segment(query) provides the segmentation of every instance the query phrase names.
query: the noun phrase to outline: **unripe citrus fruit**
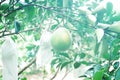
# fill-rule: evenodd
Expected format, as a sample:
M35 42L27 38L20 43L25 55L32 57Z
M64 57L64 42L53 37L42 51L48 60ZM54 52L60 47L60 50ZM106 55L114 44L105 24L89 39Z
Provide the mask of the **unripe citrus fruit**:
M69 30L68 30L65 28L61 27L59 28L55 31L53 33L51 39L51 44L53 48L54 49L58 51L64 51L68 49L69 49L70 45L71 47L72 40Z

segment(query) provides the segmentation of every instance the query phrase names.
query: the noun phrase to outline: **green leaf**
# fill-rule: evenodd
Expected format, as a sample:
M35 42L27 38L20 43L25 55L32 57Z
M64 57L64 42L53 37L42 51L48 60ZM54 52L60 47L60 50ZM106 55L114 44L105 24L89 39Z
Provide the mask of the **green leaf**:
M112 53L111 54L111 58L112 60L116 60L119 59L119 55L120 45L120 39L115 39L112 43L112 45L111 45L113 49Z
M99 52L101 56L101 57L107 60L111 59L110 58L110 54L108 52L108 40L104 38L103 38L101 42L100 41Z
M16 15L16 11L13 11L12 13L5 17L8 19L12 22L14 21Z
M30 2L28 1L30 0L25 0L26 3Z
M56 58L52 60L51 63L51 67L52 67L56 64L58 63L59 59L60 58Z
M55 67L57 68L61 67L62 63L61 61L60 63L57 63L59 64Z
M41 40L40 39L40 33L36 33L38 32L34 33L34 37L35 41Z
M107 63L102 66L102 67L105 72L107 72L109 68L109 63Z
M55 24L51 26L51 30L57 29L55 28L58 27L58 24Z
M98 55L98 51L99 49L100 43L96 43L94 51L95 56L96 55Z
M118 69L115 73L115 80L120 80L120 68L118 68Z
M110 54L106 53L107 54L102 54L102 57L107 60L111 59L110 58Z
M14 35L12 38L14 41L18 39L18 36Z
M33 57L35 56L33 52L31 51L30 50L27 54L28 58Z
M119 58L119 54L120 46L115 46L113 51L111 55L111 59L114 60L120 59Z
M101 70L101 64L96 64L94 67L94 73L95 73L100 70Z
M73 0L63 0L63 7L64 7L67 8L65 7L70 8L72 6Z
M32 21L32 20L35 15L35 10L34 6L27 6L26 8L25 6L25 11L27 15L27 19L28 21Z
M57 7L63 7L63 0L57 0Z
M63 56L70 59L70 55L69 57L68 53L59 53L59 55Z
M104 77L103 75L104 80L111 80L111 76L109 74L105 73L104 72Z
M0 24L0 30L4 28L4 25L2 24Z
M69 0L68 5L69 8L71 8L73 3L73 0Z
M109 19L114 22L115 21L119 21L120 19L120 14L119 13L114 15L112 15L114 16Z
M7 3L3 3L5 4L0 5L0 10L7 10L5 9L9 8L9 4Z
M38 14L40 17L44 17L43 16L44 9L40 7L38 10Z
M0 23L2 19L3 14L2 16L2 12L0 12Z
M34 44L30 44L26 46L27 50L31 50L36 47L35 46Z
M28 31L27 34L28 35L30 36L33 32L34 31Z
M80 67L81 63L80 62L76 62L75 61L74 66L75 69Z
M106 11L107 10L103 10L97 13L97 21L99 22L103 22L104 14Z
M119 66L119 62L115 62L113 65L114 69L117 69Z
M104 72L101 70L97 71L93 76L93 80L102 80L102 79Z
M84 53L80 53L80 58L85 58L86 54Z
M88 65L92 64L92 63L85 61L81 61L80 60L81 64Z
M25 77L23 78L20 79L22 80L27 80L27 78Z
M107 2L106 4L107 14L109 17L111 15L113 7L113 4L111 2Z
M61 70L65 67L73 61L66 61L68 62L63 62L61 66Z
M20 27L21 27L19 22L18 21L14 21L15 33L18 33L20 31Z
M47 16L49 17L53 12L51 10L47 10L46 13Z

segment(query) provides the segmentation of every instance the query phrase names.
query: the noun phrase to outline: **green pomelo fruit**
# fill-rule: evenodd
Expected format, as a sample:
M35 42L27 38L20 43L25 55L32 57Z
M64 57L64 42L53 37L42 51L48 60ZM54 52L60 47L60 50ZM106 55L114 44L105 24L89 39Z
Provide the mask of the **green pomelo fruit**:
M59 28L55 31L53 33L51 39L51 44L53 48L54 49L58 51L64 51L70 48L72 41L71 35L68 29L61 27Z

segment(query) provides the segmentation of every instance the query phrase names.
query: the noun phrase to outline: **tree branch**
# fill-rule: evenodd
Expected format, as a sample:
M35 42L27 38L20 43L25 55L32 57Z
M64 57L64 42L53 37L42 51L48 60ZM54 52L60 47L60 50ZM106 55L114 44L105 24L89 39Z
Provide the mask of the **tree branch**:
M62 79L62 80L66 79L64 78L73 70L67 71L67 68L65 74Z
M36 59L35 57L33 60L22 69L18 72L18 76L19 75L23 72L34 63L35 63Z
M59 67L53 76L50 80L53 80L57 75L59 71Z
M20 10L26 7L31 6L41 7L45 9L50 9L48 10L56 8L54 7L48 7L40 5L34 4L27 4L22 6L21 6L11 11L7 14L4 16L6 17L10 15L12 13L18 11L16 10Z
M32 28L27 30L21 31L18 33L13 32L15 33L7 33L6 35L5 32L6 31L1 31L0 33L3 33L5 33L3 34L1 35L0 38L3 38L1 37L12 35L21 33L30 31L39 29L41 27L35 27L37 28Z

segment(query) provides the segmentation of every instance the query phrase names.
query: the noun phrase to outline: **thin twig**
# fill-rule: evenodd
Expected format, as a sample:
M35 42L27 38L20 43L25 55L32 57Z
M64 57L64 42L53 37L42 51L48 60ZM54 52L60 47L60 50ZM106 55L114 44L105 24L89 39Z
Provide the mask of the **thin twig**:
M59 67L56 72L52 78L49 80L53 80L57 75L59 71Z
M5 34L3 31L3 33L0 37L1 38L5 36L13 35L17 33L13 33Z
M66 79L64 78L73 70L67 71L67 68L65 74L62 79L62 80Z
M15 33L9 33L1 35L0 38L3 38L1 37L12 35L21 33L30 31L39 29L41 27L35 27L37 28L32 28L27 30L21 31L18 33L13 32ZM0 33L2 33L6 31L1 31Z
M23 72L34 63L35 63L36 59L35 57L33 60L22 69L18 72L18 76L19 75Z

